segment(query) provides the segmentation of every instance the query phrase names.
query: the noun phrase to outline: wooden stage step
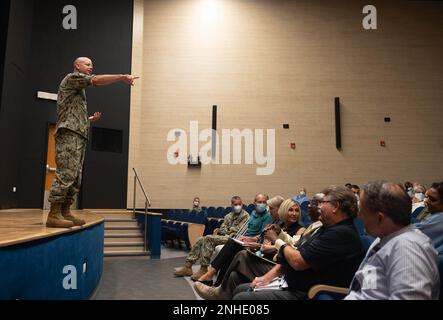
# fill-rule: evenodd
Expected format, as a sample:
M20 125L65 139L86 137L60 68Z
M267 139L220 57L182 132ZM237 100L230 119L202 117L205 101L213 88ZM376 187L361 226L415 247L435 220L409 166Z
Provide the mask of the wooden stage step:
M116 250L107 250L104 252L104 256L107 257L113 257L132 256L148 256L150 252L146 252L142 249L144 248L137 249L139 248L126 248L122 249L116 248L115 249ZM110 249L114 249L114 248L110 248Z
M133 236L129 236L125 234L124 234L121 236L117 235L111 236L112 237L105 235L104 241L105 245L106 243L117 242L143 242L144 237L142 236L144 235Z
M114 247L121 247L119 248L128 247L143 247L144 245L143 241L135 242L131 242L127 241L129 242L105 242L104 246L105 248Z
M105 224L105 231L110 230L128 230L126 231L135 230L141 230L141 228L140 227L136 225L137 226L130 226L120 225L106 226Z
M143 234L139 233L120 233L121 230L112 231L115 233L109 233L109 232L104 235L105 240L105 242L107 238L144 238Z
M104 210L96 210L95 213L103 216L105 221L104 250L104 257L137 256L145 256L150 254L144 251L144 236L137 220L132 211L120 210Z

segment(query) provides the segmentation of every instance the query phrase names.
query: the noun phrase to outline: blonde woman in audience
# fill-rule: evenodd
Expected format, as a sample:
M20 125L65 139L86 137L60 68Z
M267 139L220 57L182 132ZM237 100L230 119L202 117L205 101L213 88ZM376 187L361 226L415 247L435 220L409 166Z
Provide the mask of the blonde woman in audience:
M206 285L201 282L194 285L195 290L202 298L211 300L216 299L228 299L232 298L232 294L237 285L251 281L257 276L263 275L274 267L275 262L272 260L277 252L276 247L270 241L265 240L260 251L265 253L264 257L258 256L250 250L243 250L237 253L224 274L219 286L215 288ZM301 225L301 209L299 204L291 199L287 199L281 205L278 211L279 219L284 225L283 229L289 237L295 236L298 240L305 230ZM273 224L274 228L281 229L277 224ZM267 227L266 230L272 227Z

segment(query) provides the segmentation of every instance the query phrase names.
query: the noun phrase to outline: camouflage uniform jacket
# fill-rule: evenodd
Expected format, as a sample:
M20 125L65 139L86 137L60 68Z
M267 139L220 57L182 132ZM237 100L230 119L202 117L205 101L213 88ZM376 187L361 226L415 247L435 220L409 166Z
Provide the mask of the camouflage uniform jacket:
M74 131L86 139L88 139L89 124L85 88L92 85L91 81L94 75L88 75L78 72L68 74L61 82L58 93L57 108L57 116L56 133L61 128L65 128Z
M244 209L238 214L234 214L236 213L231 212L225 216L223 224L222 224L218 233L221 235L225 235L234 236L238 231L242 225L244 223L248 220L249 216L248 211L247 213Z

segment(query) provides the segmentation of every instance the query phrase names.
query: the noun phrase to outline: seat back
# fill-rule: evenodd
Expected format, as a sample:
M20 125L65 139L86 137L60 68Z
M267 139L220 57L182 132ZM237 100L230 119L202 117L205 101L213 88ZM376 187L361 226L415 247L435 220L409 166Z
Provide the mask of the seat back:
M246 209L246 210L250 215L255 209L255 205L252 203L248 205Z
M312 224L312 220L309 214L309 201L304 201L300 203L301 215L301 222L304 227L306 227Z
M206 210L208 217L215 217L215 207L211 206L212 207L208 207Z
M216 208L214 216L217 218L223 218L224 216L223 217L223 212L225 208L223 207L217 207L217 210Z
M418 207L413 211L411 215L411 219L414 220L414 219L417 220L417 218L422 211L424 210L425 206L422 206Z
M358 217L355 217L353 223L354 221L354 226L355 226L360 236L361 236L366 234L364 228L364 223L362 219Z
M438 265L440 277L440 293L439 300L443 300L443 256L441 253L438 257Z

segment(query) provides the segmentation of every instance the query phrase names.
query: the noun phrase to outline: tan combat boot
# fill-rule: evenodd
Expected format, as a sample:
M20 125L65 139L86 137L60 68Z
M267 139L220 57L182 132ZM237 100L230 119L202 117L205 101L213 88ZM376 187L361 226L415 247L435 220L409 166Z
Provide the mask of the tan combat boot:
M174 272L174 275L177 277L191 276L193 273L192 267L192 263L187 261L185 264L185 266L181 268Z
M61 209L61 214L63 215L64 219L71 221L76 226L81 226L85 224L86 223L85 220L79 218L74 215L70 212L70 208L71 204L70 202L66 202L62 204Z
M51 203L51 206L47 221L46 222L46 227L61 228L69 228L74 226L73 222L64 219L61 213L61 203Z
M191 276L191 278L193 281L197 281L200 277L207 273L208 270L208 266L201 266L199 270L200 271L198 271Z

